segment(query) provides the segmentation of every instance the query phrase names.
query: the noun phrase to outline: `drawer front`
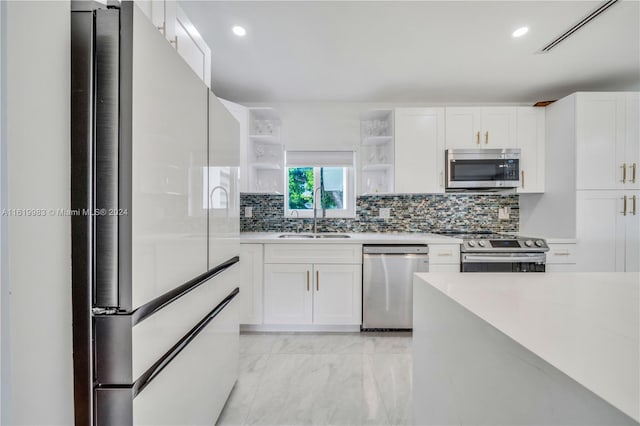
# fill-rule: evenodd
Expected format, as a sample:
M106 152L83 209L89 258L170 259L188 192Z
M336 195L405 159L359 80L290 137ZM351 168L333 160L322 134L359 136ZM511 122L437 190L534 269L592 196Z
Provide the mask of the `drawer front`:
M321 264L325 263L338 264L362 264L362 246L358 244L266 244L264 254L265 263L312 263Z
M219 415L238 376L239 333L238 324L239 305L238 300L232 300L184 349L133 400L133 425L198 425L213 424Z
M431 244L433 245L429 245L429 260L431 265L436 264L460 264L460 245L456 244L435 245Z
M547 264L576 264L576 244L548 244L550 249L547 253L547 258L546 260Z
M150 317L133 327L132 334L132 355L133 379L134 381L166 352L208 312L225 298L233 289L239 285L239 277L240 269L237 263L181 298L168 305Z

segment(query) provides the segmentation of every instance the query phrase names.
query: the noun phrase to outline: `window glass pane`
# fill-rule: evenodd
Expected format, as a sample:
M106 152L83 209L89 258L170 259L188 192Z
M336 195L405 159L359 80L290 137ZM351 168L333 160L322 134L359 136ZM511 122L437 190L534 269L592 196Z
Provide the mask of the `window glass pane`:
M288 168L288 183L289 197L288 201L289 209L296 209L309 210L313 209L314 172L313 167L300 167L296 168Z
M327 209L345 209L345 204L344 200L345 190L344 168L340 167L324 167L320 169L321 175L322 195L322 208Z

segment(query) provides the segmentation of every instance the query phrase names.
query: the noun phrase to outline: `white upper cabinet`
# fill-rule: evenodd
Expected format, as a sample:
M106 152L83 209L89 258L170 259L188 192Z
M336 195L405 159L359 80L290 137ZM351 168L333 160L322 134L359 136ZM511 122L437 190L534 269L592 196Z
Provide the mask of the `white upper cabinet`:
M538 107L517 107L517 139L516 137L517 148L521 148L521 159L520 163L521 175L521 187L517 189L519 193L540 193L545 191L545 109Z
M205 84L210 88L211 51L189 19L179 6L176 0L134 0L139 8L162 34L165 38L176 50L185 61Z
M178 5L176 12L174 23L174 38L168 40L173 44L177 51L209 88L211 77L211 51L208 45L204 41L201 36L182 9Z
M517 107L446 107L446 149L497 148L514 148L516 144Z
M395 112L395 193L444 193L444 156L445 112L444 108L397 108Z
M640 189L638 170L640 163L640 133L639 129L640 105L640 95L636 93L612 92L614 93L578 93L576 100L577 117L576 122L577 156L577 189Z
M394 157L394 123L393 110L384 109L369 111L361 116L361 132L360 163L361 167L360 174L360 194L394 193L394 164L398 164Z
M481 118L482 120L481 108L471 107L446 107L446 149L471 148L481 148Z

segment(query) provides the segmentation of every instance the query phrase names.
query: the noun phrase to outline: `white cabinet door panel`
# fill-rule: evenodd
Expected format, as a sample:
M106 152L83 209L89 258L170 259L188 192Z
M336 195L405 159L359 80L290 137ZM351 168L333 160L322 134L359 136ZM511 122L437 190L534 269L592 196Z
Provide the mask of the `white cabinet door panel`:
M627 164L628 170L628 178L627 182L624 186L625 189L640 189L640 93L632 93L627 94L626 113L625 155L624 160Z
M263 294L263 272L264 268L263 259L263 244L240 244L240 292L239 296L241 308L240 324L262 324Z
M628 214L624 217L625 227L625 272L636 272L640 271L640 192L638 191L628 193Z
M481 145L485 148L516 148L516 108L512 107L482 107L482 124Z
M429 244L429 251L430 265L437 264L460 264L460 244Z
M313 264L265 264L264 269L264 324L312 324L312 314L313 302L312 283Z
M362 265L314 265L314 275L313 324L361 324L362 276Z
M625 161L624 150L625 126L625 95L613 93L579 93L577 97L576 135L577 139L577 189L622 189L623 165Z
M544 192L545 186L545 109L536 107L517 107L517 147L521 149L521 158L520 162L521 176L521 187L517 189L519 193L537 193Z
M475 107L447 107L445 110L445 124L446 128L445 135L445 143L446 149L460 149L481 148L481 118L482 120L481 108Z
M395 193L444 193L444 108L398 108L395 113Z
M625 224L622 216L624 191L578 191L577 198L577 264L579 272L623 272L625 267Z
M132 227L133 275L133 307L138 306L206 271L207 267L206 215L192 215L189 206L189 193L202 193L202 181L190 179L189 172L195 168L201 170L206 164L207 140L207 88L138 8L134 6L132 113L133 158L132 195Z

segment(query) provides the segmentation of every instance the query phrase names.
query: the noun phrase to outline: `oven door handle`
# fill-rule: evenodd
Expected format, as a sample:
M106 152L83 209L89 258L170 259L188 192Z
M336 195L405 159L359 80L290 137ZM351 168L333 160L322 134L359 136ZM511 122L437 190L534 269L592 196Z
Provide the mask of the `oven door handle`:
M463 254L462 259L462 263L516 263L520 262L535 263L545 263L546 259L546 254L542 253L533 253L525 254L521 253L517 254L505 253L503 254L495 253L489 254Z

